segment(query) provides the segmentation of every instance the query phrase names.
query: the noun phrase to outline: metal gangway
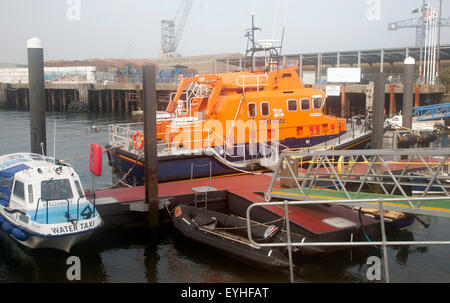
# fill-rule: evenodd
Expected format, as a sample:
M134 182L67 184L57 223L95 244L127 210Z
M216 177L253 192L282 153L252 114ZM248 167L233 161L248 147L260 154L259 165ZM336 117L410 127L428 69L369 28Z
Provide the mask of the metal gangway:
M385 270L385 282L390 282L387 246L450 245L450 241L387 241L384 213L389 210L419 215L427 215L445 217L450 217L450 195L448 191L450 180L448 173L450 153L450 149L421 149L373 150L329 151L317 151L304 162L305 155L300 153L285 153L281 155L265 197L266 202L253 204L247 210L247 228L249 241L258 247L286 247L289 255L291 282L294 282L292 252L293 247L358 247L378 245L382 247ZM309 242L295 243L291 241L290 232L289 207L297 205L317 205L319 204L334 204L343 205L351 208L364 207L378 210L380 223L381 241L355 242L351 238L349 242ZM251 212L255 207L273 206L284 207L285 227L288 235L286 243L260 243L251 238ZM282 178L293 180L295 185L291 188L283 189L275 189L275 183ZM417 186L422 187L422 192L416 197L408 196L408 187ZM334 190L319 188L328 182ZM440 190L439 195L430 195L431 189ZM282 169L285 173L281 174Z
M421 149L371 150L327 151L315 151L310 159L304 162L305 154L285 153L280 156L280 160L274 171L272 179L268 189L265 193L265 200L269 203L273 198L285 200L360 200L359 205L366 208L375 208L376 204L364 201L368 199L407 199L401 202L385 205L386 210L424 215L433 215L450 217L450 195L448 191L450 187L450 177L448 173L450 162L450 149ZM449 201L415 201L411 199L411 188L421 189L418 197L426 197L438 192L440 196L446 196ZM293 188L275 189L275 182L284 179L293 180ZM289 173L281 174L282 170Z
M413 108L413 116L417 116L419 121L435 120L450 117L450 103L446 103L444 104L440 104L424 106L416 107Z

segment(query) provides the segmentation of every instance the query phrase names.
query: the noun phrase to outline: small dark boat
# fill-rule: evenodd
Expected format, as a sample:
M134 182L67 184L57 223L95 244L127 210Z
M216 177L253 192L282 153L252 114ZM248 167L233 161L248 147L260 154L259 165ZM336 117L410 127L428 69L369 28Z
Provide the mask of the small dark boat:
M245 218L240 217L203 209L196 208L192 206L180 205L174 209L173 221L175 228L188 238L220 250L231 256L253 264L274 269L281 269L289 267L288 253L286 248L279 248L259 247L251 243L248 238L247 226L247 222ZM287 242L287 232L274 225L259 223L253 221L251 228L253 240L258 243L283 243ZM296 234L291 233L292 242L310 241L306 237ZM311 254L316 254L320 251L314 248L302 248L302 253L305 249ZM294 253L299 251L294 249Z

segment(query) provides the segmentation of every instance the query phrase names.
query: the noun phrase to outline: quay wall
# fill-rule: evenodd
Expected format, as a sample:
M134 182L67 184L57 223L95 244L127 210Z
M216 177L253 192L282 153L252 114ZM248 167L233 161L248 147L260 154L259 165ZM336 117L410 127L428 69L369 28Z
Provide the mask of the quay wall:
M6 92L7 88L7 84L4 84L0 83L0 108L2 108L6 107L7 101L7 97Z
M73 67L44 67L44 78L46 82L57 83L89 83L94 84L108 82L114 82L117 74L117 69L101 70L94 66L77 66ZM28 68L0 68L0 83L22 84L26 84L29 82L28 75Z

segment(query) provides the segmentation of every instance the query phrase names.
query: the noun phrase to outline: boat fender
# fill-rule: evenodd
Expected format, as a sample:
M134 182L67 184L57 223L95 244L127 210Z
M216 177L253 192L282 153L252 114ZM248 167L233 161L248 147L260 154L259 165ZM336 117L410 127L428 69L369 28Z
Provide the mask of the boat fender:
M132 137L134 146L137 150L141 150L144 146L144 136L142 132L138 131L139 132L134 133L133 138ZM139 145L138 143L139 141Z
M182 212L181 207L177 207L176 209L175 207L174 214L176 218L177 218L182 215Z
M272 225L268 227L264 233L264 240L271 239L277 234L281 231L280 230L277 226L273 225Z
M26 233L22 230L18 228L13 228L12 233L11 233L13 237L21 241L26 241L28 238L28 234Z
M11 233L14 227L12 224L5 220L2 224L2 229L9 234Z

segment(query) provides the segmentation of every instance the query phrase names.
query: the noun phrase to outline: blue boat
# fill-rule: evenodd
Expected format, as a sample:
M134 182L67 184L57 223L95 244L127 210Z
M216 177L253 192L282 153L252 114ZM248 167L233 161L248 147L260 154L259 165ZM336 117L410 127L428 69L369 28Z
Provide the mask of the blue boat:
M411 178L412 176L412 182L416 184L411 186L412 194L415 195L422 195L425 191L426 190L429 183L430 183L430 179L425 178L419 178L422 176L421 174L416 172L417 173L410 173ZM447 190L444 186L444 188L439 186L439 183L435 181L430 187L426 193L428 195L445 195ZM441 184L446 185L450 182L450 177L446 174L442 173L439 175ZM417 185L420 184L422 183L425 185Z
M23 153L0 156L0 223L2 230L19 243L31 249L46 248L51 248L69 252L73 246L89 237L92 233L103 225L103 221L95 207L85 196L79 177L71 167L54 159L35 154Z

